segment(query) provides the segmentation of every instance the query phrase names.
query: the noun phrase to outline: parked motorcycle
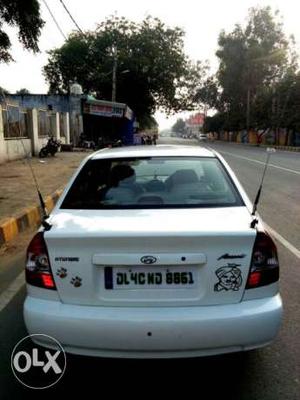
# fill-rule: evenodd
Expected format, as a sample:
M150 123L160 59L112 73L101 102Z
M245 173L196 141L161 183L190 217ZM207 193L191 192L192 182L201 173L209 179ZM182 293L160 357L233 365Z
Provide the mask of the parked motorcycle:
M87 149L91 149L95 150L96 149L96 145L94 141L92 140L88 140L87 135L86 135L82 132L80 135L78 145L79 148Z
M119 140L115 140L114 142L107 143L107 147L111 148L118 147L122 147L122 140L118 139Z
M61 143L59 140L55 139L52 137L51 136L48 140L47 144L43 147L41 149L39 153L39 157L42 158L46 157L50 154L52 156L54 156L59 149L61 144Z

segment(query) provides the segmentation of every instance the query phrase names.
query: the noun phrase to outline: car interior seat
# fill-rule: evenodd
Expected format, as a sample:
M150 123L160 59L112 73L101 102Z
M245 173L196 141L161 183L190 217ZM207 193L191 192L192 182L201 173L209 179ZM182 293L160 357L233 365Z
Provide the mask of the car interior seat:
M194 184L199 182L199 179L195 171L191 169L182 169L176 171L166 179L165 184L168 191L172 191L171 190L179 185L188 184Z
M225 189L224 180L223 182L222 176L221 176L219 171L217 171L215 166L211 165L204 165L203 168L204 174L204 178L206 183L209 184L210 188L215 191L224 191Z
M164 182L161 181L157 179L150 180L152 181L147 182L145 186L147 191L150 192L161 192L166 190L166 186L165 186Z

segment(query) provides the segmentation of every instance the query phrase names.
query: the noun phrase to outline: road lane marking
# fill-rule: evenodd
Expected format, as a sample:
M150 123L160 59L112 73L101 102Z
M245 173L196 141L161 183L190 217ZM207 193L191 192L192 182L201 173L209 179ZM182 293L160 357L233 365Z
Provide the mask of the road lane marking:
M0 294L0 312L5 308L19 291L25 283L25 275L23 270L12 283L7 287L5 291Z
M300 259L300 251L283 237L277 232L264 222L264 224L272 236L277 240L292 253L297 257Z
M225 151L221 150L216 150L219 151L221 153L233 156L234 157L253 162L260 164L265 165L265 162L260 161L241 156ZM293 170L288 168L282 167L272 164L269 163L268 166L282 170L293 173L299 175L300 175L300 171Z

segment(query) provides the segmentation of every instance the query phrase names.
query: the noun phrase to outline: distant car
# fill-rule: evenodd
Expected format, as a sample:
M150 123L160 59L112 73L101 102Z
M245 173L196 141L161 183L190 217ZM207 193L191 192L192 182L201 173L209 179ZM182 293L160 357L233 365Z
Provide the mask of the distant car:
M198 136L198 140L204 142L208 141L207 140L207 135L203 133L200 133Z
M203 356L254 349L271 343L278 332L282 314L282 302L278 290L279 268L276 247L261 221L253 228L250 201L234 174L222 157L213 151L199 147L162 145L104 149L90 155L81 165L61 196L48 221L50 230L40 229L28 246L26 267L27 295L24 306L24 317L28 333L42 333L57 339L67 352L92 356L150 358ZM47 336L32 336L35 342L48 348Z

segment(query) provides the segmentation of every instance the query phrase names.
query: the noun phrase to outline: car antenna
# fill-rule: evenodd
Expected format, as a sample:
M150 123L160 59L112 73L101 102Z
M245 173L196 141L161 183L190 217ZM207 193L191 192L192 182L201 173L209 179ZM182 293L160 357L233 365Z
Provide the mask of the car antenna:
M46 231L50 230L52 226L47 220L49 217L45 203L43 197L39 188L37 180L30 160L25 150L25 148L23 142L22 143L24 149L25 155L25 156L31 172L34 182L36 188L40 203L43 216L42 217L42 225Z
M43 216L42 219L42 225L46 231L50 230L52 226L47 220L49 217L44 200L40 191L36 177L29 158L24 144L22 138L20 138L24 152L26 160L30 169L38 195L40 203ZM4 102L6 106L8 118L9 118L8 105L5 94L2 88L0 86L0 91L2 95Z
M266 172L271 154L276 152L276 149L274 148L267 148L267 157L260 185L255 198L251 215L254 216L255 216L257 209L257 205L258 205L262 190L262 188ZM251 223L250 226L251 228L255 228L256 224L258 223L258 219L256 218L254 218Z

